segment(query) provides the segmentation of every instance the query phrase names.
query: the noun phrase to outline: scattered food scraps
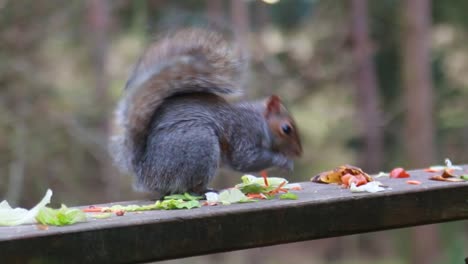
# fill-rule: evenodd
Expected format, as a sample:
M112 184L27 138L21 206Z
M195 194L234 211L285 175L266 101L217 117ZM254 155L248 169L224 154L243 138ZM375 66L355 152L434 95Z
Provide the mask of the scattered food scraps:
M440 181L455 182L461 182L466 181L462 178L457 178L452 169L444 169L442 174L440 175L433 176L428 179L433 180Z
M450 169L451 170L463 170L463 168L459 166L453 165L450 159L446 158L445 161L445 166L439 166L441 165L433 166L430 167L424 170L427 172L438 172L444 170Z
M451 182L463 182L466 181L460 178L451 177L449 178L445 178L441 176L433 176L429 178L431 179L430 180L442 181Z
M330 171L323 172L311 178L311 182L324 183L342 184L346 187L349 187L351 183L355 183L357 187L358 186L363 185L369 182L373 182L373 178L359 168L354 166L348 165L344 165Z
M236 188L240 190L245 194L257 194L261 193L267 195L274 195L280 192L284 192L285 193L291 190L302 190L301 184L296 183L288 184L287 180L283 178L276 177L256 177L252 175L245 175L241 177L242 183L235 185L235 189ZM262 173L265 176L265 172Z

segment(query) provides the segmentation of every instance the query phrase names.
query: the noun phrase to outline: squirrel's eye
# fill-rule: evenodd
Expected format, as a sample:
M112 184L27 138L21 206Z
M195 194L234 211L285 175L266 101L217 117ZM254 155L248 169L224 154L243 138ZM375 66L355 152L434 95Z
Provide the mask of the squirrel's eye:
M290 125L285 123L286 124L282 124L281 127L281 129L284 134L289 135L291 133L292 129Z

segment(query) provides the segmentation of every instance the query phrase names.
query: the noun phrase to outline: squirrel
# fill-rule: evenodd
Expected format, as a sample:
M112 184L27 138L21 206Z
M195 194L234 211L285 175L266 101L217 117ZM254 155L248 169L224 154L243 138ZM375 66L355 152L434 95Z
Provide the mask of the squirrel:
M124 92L115 112L117 133L111 140L111 154L119 168L136 176L135 186L141 190L164 195L187 192L203 194L221 166L240 172L247 173L258 172L271 167L292 171L294 158L301 156L302 148L299 133L295 121L278 96L272 95L264 100L249 102L232 102L231 97L242 94L241 85L246 66L245 60L239 54L221 35L213 31L192 28L180 30L150 45L137 63L127 82Z

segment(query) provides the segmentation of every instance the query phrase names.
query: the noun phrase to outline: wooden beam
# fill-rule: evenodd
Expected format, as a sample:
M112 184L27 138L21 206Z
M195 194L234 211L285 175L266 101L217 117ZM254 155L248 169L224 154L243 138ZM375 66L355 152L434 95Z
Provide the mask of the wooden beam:
M391 190L374 194L366 193L354 193L335 185L329 185L306 182L301 183L305 190L298 192L299 200L268 200L254 203L207 207L189 210L167 211L152 211L140 213L128 213L121 217L94 220L84 223L63 227L51 227L47 230L39 230L33 225L13 227L0 227L0 254L3 263L110 263L121 263L151 261L184 257L321 238L346 235L426 224L468 219L468 182L454 183L432 181L428 180L429 174L422 171L411 171L411 179L422 181L421 185L406 185L406 179L378 179L383 183L389 186Z

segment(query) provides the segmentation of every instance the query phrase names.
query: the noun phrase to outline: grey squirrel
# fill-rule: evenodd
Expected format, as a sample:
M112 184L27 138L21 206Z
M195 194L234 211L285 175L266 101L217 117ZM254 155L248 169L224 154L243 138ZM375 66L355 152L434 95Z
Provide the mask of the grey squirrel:
M300 137L294 120L278 96L273 95L262 101L233 103L229 98L242 93L241 85L246 63L220 34L202 29L184 29L150 45L138 62L128 81L122 97L116 111L116 127L118 131L111 141L111 153L119 168L136 175L136 186L144 190L162 195L187 192L203 193L216 174L219 167L224 166L240 172L257 172L272 167L277 167L288 170L293 170L293 158L299 157L302 153Z

